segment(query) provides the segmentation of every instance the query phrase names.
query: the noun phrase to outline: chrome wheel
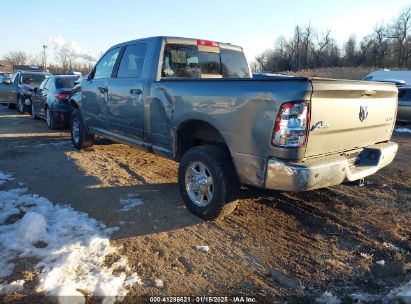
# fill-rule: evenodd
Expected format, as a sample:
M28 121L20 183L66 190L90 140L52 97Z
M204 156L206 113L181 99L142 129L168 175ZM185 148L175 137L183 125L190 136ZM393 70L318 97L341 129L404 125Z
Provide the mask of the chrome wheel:
M196 205L204 207L208 205L211 201L213 197L214 189L213 183L213 179L209 170L202 162L197 161L193 162L187 167L185 175L185 184L187 193L190 198Z
M80 123L78 119L74 119L76 120L73 120L71 129L72 137L72 138L75 143L79 143L80 137Z
M33 101L32 100L31 106L31 110L32 118L36 118L35 109Z
M17 104L19 112L22 113L24 112L24 104L22 98L23 97L19 97Z
M46 108L46 121L48 126L50 127L51 125L51 114L49 108Z

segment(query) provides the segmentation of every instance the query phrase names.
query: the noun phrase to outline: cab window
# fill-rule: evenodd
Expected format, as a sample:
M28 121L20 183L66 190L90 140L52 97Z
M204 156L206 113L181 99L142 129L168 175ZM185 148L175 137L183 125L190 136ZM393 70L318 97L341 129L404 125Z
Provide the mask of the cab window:
M111 78L112 73L114 65L115 65L119 52L120 48L115 48L106 53L103 57L97 64L94 71L94 75L93 79L98 79Z
M141 77L143 69L147 48L147 44L135 44L127 46L121 59L117 76L119 78L137 78Z
M200 70L198 54L198 50L197 46L191 45L167 44L164 51L162 70L162 78L200 78L201 74Z

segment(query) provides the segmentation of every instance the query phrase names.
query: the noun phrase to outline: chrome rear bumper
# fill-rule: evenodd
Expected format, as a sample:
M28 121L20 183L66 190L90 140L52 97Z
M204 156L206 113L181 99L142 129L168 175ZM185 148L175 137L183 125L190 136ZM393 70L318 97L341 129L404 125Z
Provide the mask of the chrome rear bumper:
M305 191L339 184L343 182L359 180L376 172L392 162L398 150L398 145L393 142L386 142L363 148L356 158L355 163L352 163L346 156L338 154L310 159L300 163L296 163L286 162L275 159L270 159L267 165L265 187L269 189L288 191Z

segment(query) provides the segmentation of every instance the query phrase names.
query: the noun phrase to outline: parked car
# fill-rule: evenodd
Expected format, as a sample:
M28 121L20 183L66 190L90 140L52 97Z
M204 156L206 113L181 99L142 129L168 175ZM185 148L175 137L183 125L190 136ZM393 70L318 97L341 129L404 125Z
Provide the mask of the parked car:
M3 79L0 85L0 102L7 103L9 108L15 108L17 104L18 112L22 114L27 110L25 109L31 105L31 97L32 89L39 86L41 82L45 79L47 74L43 72L21 71L17 71L14 75L12 79L7 78Z
M392 83L396 85L398 89L399 93L398 94L398 109L397 114L396 121L403 122L411 122L411 86L407 86L405 80L383 79L381 80L374 80L372 81L383 82Z
M370 81L383 81L396 83L399 86L411 86L411 71L409 70L392 70L384 69L382 70L374 71L363 78L363 80Z
M70 126L72 143L78 149L91 146L95 135L142 148L179 161L178 181L181 194L189 210L206 219L215 218L233 206L232 202L241 184L285 191L304 191L362 179L392 162L399 146L390 140L394 126L398 91L395 85L383 83L301 77L269 77L253 79L241 47L230 44L201 40L170 37L155 37L118 44L110 48L97 63L87 78L81 80L81 88L71 99L73 110Z
M69 98L72 90L79 76L71 75L55 75L43 80L43 81L38 88L35 88L31 98L31 114L34 119L41 118L45 118L47 123L48 127L52 129L69 124L71 112L72 109L69 102Z
M397 90L399 90L398 99L398 108L397 121L409 123L411 123L411 86L407 86L409 87L401 87Z

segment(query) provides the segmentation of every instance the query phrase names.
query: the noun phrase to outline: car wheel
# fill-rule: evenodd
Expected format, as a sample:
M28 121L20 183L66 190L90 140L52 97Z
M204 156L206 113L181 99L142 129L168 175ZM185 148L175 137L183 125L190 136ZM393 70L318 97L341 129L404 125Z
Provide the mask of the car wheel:
M8 103L8 109L15 109L16 107L16 105L12 103Z
M74 109L71 115L70 123L70 127L71 139L75 148L80 149L78 150L92 146L94 143L94 134L89 133L87 130L81 115L80 111L78 109Z
M17 100L17 109L20 114L24 114L25 112L25 98L23 96L19 96Z
M55 118L52 111L51 111L48 106L46 109L46 120L47 126L51 129L55 129L57 128L57 124L56 123Z
M39 118L36 114L35 111L34 104L32 101L31 106L31 117L36 120L40 119Z
M186 205L189 210L198 216L207 220L220 218L225 216L234 210L238 201L235 200L240 186L235 171L233 164L228 154L220 148L213 146L198 146L188 150L182 157L179 168L178 181L181 194Z

